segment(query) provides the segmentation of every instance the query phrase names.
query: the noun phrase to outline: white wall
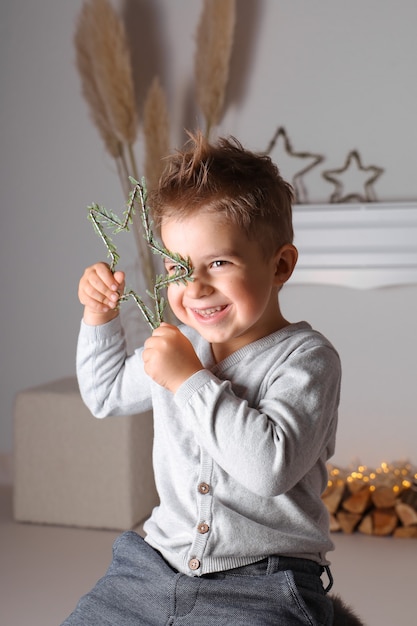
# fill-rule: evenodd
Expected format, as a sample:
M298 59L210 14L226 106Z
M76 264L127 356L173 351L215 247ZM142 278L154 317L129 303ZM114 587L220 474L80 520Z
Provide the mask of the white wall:
M0 231L1 302L0 453L12 450L12 405L16 391L74 373L75 344L81 310L76 294L79 277L84 267L104 254L86 219L85 206L94 200L116 210L124 201L112 162L107 158L87 114L74 65L72 38L81 0L16 0L0 4L0 109L2 221ZM404 0L399 4L368 0L359 1L325 0L315 4L305 0L238 0L239 18L228 107L219 132L235 134L251 149L265 149L277 125L285 125L295 150L321 153L327 160L305 177L310 202L326 201L333 189L321 176L322 170L341 167L349 150L358 149L365 165L381 165L386 171L374 186L379 200L414 200L417 196L417 126L414 122L417 108L417 82L415 75L417 6L414 0ZM417 430L415 388L417 369L417 286L365 291L334 287L288 285L283 294L283 310L292 320L307 319L332 339L342 355L344 374L337 462L348 463L357 458L369 464L409 457L416 463ZM197 0L127 0L125 9L134 43L135 68L143 83L157 66L169 92L174 145L183 140L182 127L197 125L191 94L195 27L201 7ZM134 259L134 246L127 243L126 264ZM161 39L157 48L152 47L155 35ZM146 14L145 27L139 17Z

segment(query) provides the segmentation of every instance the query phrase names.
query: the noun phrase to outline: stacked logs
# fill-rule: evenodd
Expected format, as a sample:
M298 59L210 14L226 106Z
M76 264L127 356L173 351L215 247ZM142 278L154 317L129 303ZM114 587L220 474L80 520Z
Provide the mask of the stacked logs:
M382 463L380 467L375 470L362 466L353 471L332 466L328 466L329 476L328 486L322 497L330 515L330 528L332 532L340 531L350 534L356 531L367 535L386 536L391 535L404 538L417 538L417 471L408 464L393 463L393 464Z

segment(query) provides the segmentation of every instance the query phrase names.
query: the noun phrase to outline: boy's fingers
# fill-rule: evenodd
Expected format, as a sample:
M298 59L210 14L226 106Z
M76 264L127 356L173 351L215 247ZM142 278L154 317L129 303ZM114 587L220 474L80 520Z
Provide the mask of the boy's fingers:
M117 280L111 271L108 265L104 263L99 263L92 267L94 273L102 282L104 286L111 290L116 291L118 286ZM118 274L121 272L117 272Z
M114 272L113 278L117 283L119 288L124 288L125 276L124 272L117 270L119 271Z
M111 297L115 292L119 294L120 297L124 290L124 272L118 271L113 274L110 269L109 266L103 263L99 263L91 268L93 270L90 279L90 283L99 291L108 297L114 302L115 298Z
M91 284L86 287L85 292L88 297L93 300L104 304L113 303L117 303L120 296L117 292L112 291L108 290L106 286L100 284L99 288L96 288Z
M105 263L101 262L88 267L85 271L79 285L79 301L92 312L97 313L101 313L116 310L120 297L124 291L124 281L125 277L124 272L118 271L113 275L109 266Z
M101 282L100 287L97 282L97 288L101 289L112 301L116 301L112 294L117 293L120 298L124 291L124 286L125 276L124 272L118 270L113 274L110 270L108 265L104 264L99 264L96 269L95 273L97 277Z

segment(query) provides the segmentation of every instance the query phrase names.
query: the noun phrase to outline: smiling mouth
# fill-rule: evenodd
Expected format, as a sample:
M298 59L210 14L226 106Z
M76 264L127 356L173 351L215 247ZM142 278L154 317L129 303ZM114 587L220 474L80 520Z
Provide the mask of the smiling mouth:
M222 305L224 306L210 307L212 308L202 309L198 309L194 308L193 311L196 314L204 318L209 318L214 316L220 312L224 311L227 307L227 305Z

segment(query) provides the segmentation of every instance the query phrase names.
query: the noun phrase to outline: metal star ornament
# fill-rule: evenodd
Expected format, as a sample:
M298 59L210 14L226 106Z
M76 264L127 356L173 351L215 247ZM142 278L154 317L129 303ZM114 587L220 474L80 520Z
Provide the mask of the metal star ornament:
M322 175L325 180L335 186L335 190L330 197L330 203L357 202L375 202L377 199L373 186L385 170L377 166L363 166L360 156L357 150L352 150L347 156L343 167L336 169L323 171Z
M274 159L279 165L283 172L285 177L291 181L294 190L296 202L304 204L308 203L308 195L306 187L303 180L304 175L306 174L324 160L324 156L304 151L300 152L294 151L291 143L285 128L281 126L277 129L268 146L264 154L271 156L271 153L278 148L282 155L282 158L275 155ZM285 171L285 161L289 167L292 165L292 176Z

